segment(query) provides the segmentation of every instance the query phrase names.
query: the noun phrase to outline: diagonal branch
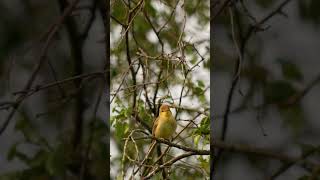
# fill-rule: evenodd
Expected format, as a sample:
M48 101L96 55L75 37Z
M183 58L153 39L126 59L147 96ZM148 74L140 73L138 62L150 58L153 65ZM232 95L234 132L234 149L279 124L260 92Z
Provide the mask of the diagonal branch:
M264 24L270 19L274 16L282 12L282 9L292 0L285 0L274 10L272 11L261 20L253 26L250 27L250 28L240 43L240 55L235 64L234 77L231 83L231 87L229 91L227 99L227 103L223 117L222 129L221 140L224 141L226 137L227 130L229 121L229 115L231 110L231 106L235 90L237 85L239 81L240 76L238 74L241 63L240 62L240 57L241 57L243 58L246 46L248 41L253 34L257 29L259 27ZM218 149L216 157L214 160L214 164L216 164L220 157L223 151L223 149Z
M53 40L54 37L58 31L61 27L66 18L70 15L76 6L78 4L79 0L75 0L70 3L70 4L64 11L63 13L50 28L49 32L48 32L46 40L43 47L42 47L38 61L38 62L35 66L33 71L24 88L23 87L23 91L28 91L31 87L37 76L42 66L45 62L47 60L46 55L50 45ZM21 94L16 100L15 106L12 108L3 124L1 125L0 130L0 135L2 134L15 114L17 110L25 98L25 94Z
M266 158L274 159L282 161L287 163L291 163L315 167L320 165L312 162L304 159L303 155L299 157L289 156L285 154L282 154L278 152L274 152L274 151L262 148L253 147L245 145L237 144L233 144L227 143L220 141L211 141L211 146L215 148L222 149L225 151L239 153L254 155L260 156Z

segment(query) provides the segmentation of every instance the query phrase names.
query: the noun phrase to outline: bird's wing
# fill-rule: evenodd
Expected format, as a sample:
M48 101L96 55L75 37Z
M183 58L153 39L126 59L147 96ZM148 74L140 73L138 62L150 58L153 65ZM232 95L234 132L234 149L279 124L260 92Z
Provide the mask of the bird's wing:
M155 131L158 125L159 119L159 117L158 117L154 120L152 130L152 135L155 136Z

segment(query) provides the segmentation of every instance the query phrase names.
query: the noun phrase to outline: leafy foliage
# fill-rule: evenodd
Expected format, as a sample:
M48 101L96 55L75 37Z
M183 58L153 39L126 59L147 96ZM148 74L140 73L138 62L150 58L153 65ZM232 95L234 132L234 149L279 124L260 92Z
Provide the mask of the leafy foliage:
M0 100L1 152L8 152L3 154L4 160L1 165L0 179L48 180L53 179L105 179L109 177L106 168L108 164L107 134L109 133L106 123L106 118L101 118L101 111L105 112L105 107L102 103L102 94L104 83L102 73L105 54L104 50L95 52L99 60L95 61L93 55L83 55L92 51L85 46L101 49L104 43L97 44L91 40L105 35L99 32L92 37L89 32L102 22L103 11L104 7L89 3L85 8L79 8L79 4L74 6L69 13L62 16L63 12L71 3L63 1L42 1L0 2L0 24L2 28L1 35L5 38L0 39L0 78L1 82L0 91ZM77 17L71 17L70 13L77 13ZM101 7L102 11L96 14ZM82 27L88 26L87 30Z
M140 138L150 133L153 121L158 115L158 109L161 103L175 104L177 107L173 113L181 126L176 132L182 131L174 142L179 142L181 138L188 146L193 147L194 138L189 138L190 134L197 139L197 148L199 144L202 148L207 149L209 144L210 130L208 114L209 98L208 94L209 84L208 80L209 66L203 66L209 62L209 37L199 39L193 29L209 26L209 5L208 1L165 1L141 1L124 3L119 1L112 2L112 12L111 31L120 28L122 32L111 45L111 72L114 72L111 81L111 96L112 106L111 120L113 139L117 145L118 156L112 156L114 169L120 169L112 175L120 179L131 176L130 169L135 168L133 159L140 157L137 161L145 156L145 150L148 146L149 140L145 141ZM208 158L201 157L198 161L201 167L208 172L209 163ZM169 173L171 178L180 175L187 178L186 170L178 169ZM200 168L191 168L195 178L204 178ZM164 159L169 160L171 155L177 156L170 150L170 156ZM183 163L178 163L171 166L183 166ZM159 173L154 177L162 177ZM197 76L201 73L207 76ZM191 162L191 157L186 160ZM192 17L196 21L191 21Z
M214 14L220 12L212 20L214 24L214 43L215 49L213 53L214 63L214 70L213 75L222 82L214 85L217 89L215 105L219 114L219 118L215 119L215 124L223 124L228 128L221 133L214 132L215 137L220 141L224 137L236 144L246 144L251 147L258 146L269 147L264 150L269 153L269 149L286 154L288 150L296 149L302 152L301 156L310 150L317 151L317 142L313 141L317 134L319 127L315 127L312 115L316 109L312 111L305 110L312 104L317 104L317 99L310 96L316 94L315 89L319 82L319 74L308 80L309 75L314 76L314 70L307 72L306 65L316 62L308 59L309 52L319 55L317 49L312 46L304 46L316 42L314 37L307 39L306 37L314 36L313 31L318 33L319 17L319 1L315 0L300 1L280 0L257 0L255 1L231 1L227 6L217 5L213 9ZM240 161L239 166L249 166L252 170L246 178L265 178L276 179L281 176L293 179L308 179L314 176L320 176L314 172L306 172L302 166L294 164L296 168L294 173L290 174L286 163L282 163L281 167L275 167L272 160L257 156L253 153L244 154L228 153L221 148L223 152L220 159L216 163L218 167L217 178L222 178L232 177L232 172L225 173L223 170L235 159L244 158ZM259 124L264 136L260 136L248 129ZM302 159L315 160L314 152ZM226 107L220 108L221 101L229 102ZM242 121L253 124L237 127ZM197 136L194 136L195 142L199 141ZM296 56L302 52L303 56ZM305 40L303 45L301 39Z

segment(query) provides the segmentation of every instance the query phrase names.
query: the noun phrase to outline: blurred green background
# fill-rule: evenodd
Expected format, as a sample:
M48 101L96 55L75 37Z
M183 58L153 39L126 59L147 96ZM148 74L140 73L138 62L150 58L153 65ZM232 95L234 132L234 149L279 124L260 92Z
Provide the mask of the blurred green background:
M107 140L108 129L106 123L106 91L105 75L106 61L105 24L103 18L106 14L106 2L102 1L80 0L64 20L60 27L58 22L62 17L63 12L69 7L72 1L60 0L54 1L32 0L2 0L0 4L0 126L3 130L0 135L0 179L28 179L32 180L61 179L105 179L109 177L107 167L109 163ZM46 59L39 67L39 71L31 86L27 91L23 91L31 76L41 59ZM50 32L52 36L47 52L43 53ZM56 33L52 33L56 27L58 27ZM48 88L44 86L56 83ZM73 78L74 80L63 81L69 78ZM15 116L9 118L13 111ZM4 125L8 122L8 127ZM74 78L78 76L83 78Z
M213 79L213 94L214 104L212 108L215 116L213 125L214 137L220 139L222 132L223 116L225 112L228 93L233 79L234 68L238 57L232 34L232 25L234 29L235 38L238 43L243 59L241 69L240 79L236 85L229 115L229 123L226 132L226 142L233 144L241 143L250 146L263 148L292 156L298 156L311 150L315 151L306 158L319 163L319 151L317 147L319 143L319 101L320 97L319 84L320 79L319 58L320 33L319 29L320 5L318 0L294 0L290 1L280 0L264 0L242 1L232 1L231 11L233 16L233 23L231 23L230 12L227 7L213 22L213 51L213 57L214 66L210 74ZM310 169L298 165L294 165L278 174L276 172L283 166L282 162L258 156L224 152L216 167L215 174L216 179L237 179L241 177L245 179L307 179L310 175ZM246 41L246 34L254 27L250 38ZM265 18L269 19L258 26L255 25ZM282 3L286 3L279 11L275 11ZM217 7L212 11L217 14Z

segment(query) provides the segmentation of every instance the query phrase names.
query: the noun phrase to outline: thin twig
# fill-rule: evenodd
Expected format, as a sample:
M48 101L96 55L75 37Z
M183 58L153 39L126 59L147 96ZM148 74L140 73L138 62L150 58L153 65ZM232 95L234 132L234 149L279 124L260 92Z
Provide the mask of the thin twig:
M48 35L47 33L47 38L41 50L40 56L39 57L38 62L34 68L34 69L24 88L23 87L23 91L28 91L31 87L36 78L36 77L45 61L47 60L46 55L50 45L53 40L54 37L62 25L65 20L72 12L76 6L79 1L80 0L75 0L70 3L70 4L65 10L63 13L50 28ZM16 100L15 106L12 108L5 121L4 122L1 126L0 131L0 135L2 134L15 114L16 111L24 100L26 95L22 94Z

